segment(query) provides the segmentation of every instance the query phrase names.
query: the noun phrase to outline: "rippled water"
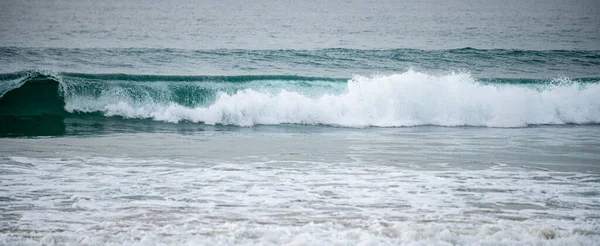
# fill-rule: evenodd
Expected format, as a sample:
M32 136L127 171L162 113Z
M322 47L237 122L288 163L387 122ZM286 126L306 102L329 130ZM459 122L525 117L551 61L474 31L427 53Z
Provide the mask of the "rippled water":
M529 49L541 50L556 49L576 49L597 50L600 33L600 18L597 12L599 5L596 0L581 0L519 1L509 0L486 2L469 0L463 1L376 1L329 2L315 1L204 1L200 2L181 0L167 2L130 0L126 1L83 1L66 0L62 1L3 1L0 6L3 11L0 19L4 24L0 31L0 42L5 46L87 48L108 47L178 48L193 49L291 49L346 48L372 49L395 48L444 49L470 47L480 48Z

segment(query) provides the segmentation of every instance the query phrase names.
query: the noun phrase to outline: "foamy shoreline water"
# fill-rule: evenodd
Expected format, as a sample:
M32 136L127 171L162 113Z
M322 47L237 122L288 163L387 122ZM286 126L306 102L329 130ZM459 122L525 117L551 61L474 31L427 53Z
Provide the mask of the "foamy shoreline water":
M287 132L251 131L243 132L206 132L189 135L148 133L116 134L101 136L28 139L4 139L1 164L3 189L1 194L4 220L1 242L8 245L66 244L111 245L127 244L138 245L173 244L200 245L310 245L314 244L373 245L483 245L594 245L598 238L599 171L597 165L597 126L563 128L547 127L540 129L508 129L419 127L402 129L349 129L326 133L307 125L303 131L291 129ZM582 135L589 135L587 142L581 142ZM539 142L534 146L527 144L537 138Z

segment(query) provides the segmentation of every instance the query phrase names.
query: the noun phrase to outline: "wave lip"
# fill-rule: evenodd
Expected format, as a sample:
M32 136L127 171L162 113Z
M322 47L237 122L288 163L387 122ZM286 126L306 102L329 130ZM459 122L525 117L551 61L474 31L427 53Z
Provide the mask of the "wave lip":
M242 126L288 124L328 125L347 127L397 127L427 125L450 126L521 127L530 125L551 124L595 124L600 123L600 83L580 83L566 79L559 79L542 84L499 84L479 82L467 73L453 73L445 75L431 75L410 70L404 73L371 77L358 76L349 80L341 92L335 93L326 90L321 93L309 95L300 91L286 89L266 90L258 88L239 89L233 92L216 91L214 101L205 105L195 106L186 106L170 101L158 101L153 98L134 98L126 93L118 92L94 96L80 95L66 99L66 109L70 112L100 112L107 116L120 116L126 118L143 118L176 123L182 121L188 121L209 124L237 125Z

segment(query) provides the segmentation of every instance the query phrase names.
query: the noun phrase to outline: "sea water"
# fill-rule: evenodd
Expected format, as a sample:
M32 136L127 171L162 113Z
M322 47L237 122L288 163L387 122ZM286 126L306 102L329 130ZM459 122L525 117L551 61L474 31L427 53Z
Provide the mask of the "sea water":
M0 245L596 245L600 238L600 7L596 1L351 1L347 2L291 1L32 1L0 1L0 226Z

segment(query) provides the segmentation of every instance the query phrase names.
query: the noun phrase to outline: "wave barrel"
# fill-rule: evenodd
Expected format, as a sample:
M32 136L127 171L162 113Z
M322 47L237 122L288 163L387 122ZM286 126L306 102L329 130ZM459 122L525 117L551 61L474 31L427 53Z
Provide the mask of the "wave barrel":
M6 92L0 99L0 136L34 136L63 135L65 132L65 126L63 120L65 114L64 107L65 103L59 89L59 83L54 79L44 76L36 76L27 79L22 86Z

